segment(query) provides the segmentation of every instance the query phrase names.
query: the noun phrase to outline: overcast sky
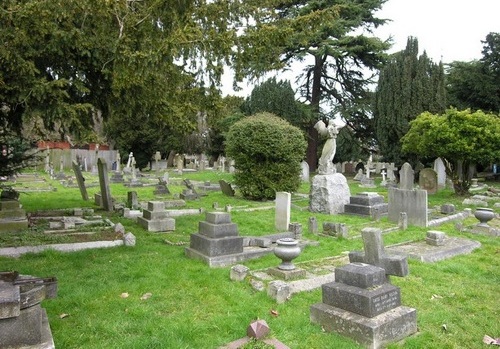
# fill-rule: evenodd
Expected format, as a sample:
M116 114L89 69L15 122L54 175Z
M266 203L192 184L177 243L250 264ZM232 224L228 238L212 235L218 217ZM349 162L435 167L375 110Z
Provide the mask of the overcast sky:
M472 1L450 0L388 0L377 14L381 18L393 20L375 31L378 37L385 38L392 34L394 38L394 45L391 52L399 51L405 48L408 36L413 36L418 39L420 54L425 50L430 58L437 62L449 63L453 61L469 61L481 58L482 44L489 32L500 32L500 0L476 0Z
M425 50L430 58L435 62L449 63L453 61L469 61L482 58L482 43L489 32L500 32L500 0L476 0L472 1L454 0L388 0L376 14L380 18L392 20L376 30L375 35L384 40L392 35L394 44L390 52L396 52L404 49L409 36L417 37L419 45L419 55ZM231 94L245 97L249 95L253 87L243 83L239 85L244 89L236 93L232 91L232 79L228 74L224 81L223 94ZM293 74L286 74L279 77L279 79L288 79L294 84Z

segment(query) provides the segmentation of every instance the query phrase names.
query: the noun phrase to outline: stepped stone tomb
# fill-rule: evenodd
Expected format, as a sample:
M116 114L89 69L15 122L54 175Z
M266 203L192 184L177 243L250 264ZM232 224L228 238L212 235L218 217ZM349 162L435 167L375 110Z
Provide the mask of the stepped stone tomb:
M408 266L406 257L400 256L387 256L384 251L380 229L367 228L362 231L365 252L351 252L349 256L350 264L335 269L335 281L322 285L322 302L312 305L310 309L310 317L312 322L319 324L328 332L335 332L352 339L366 348L381 348L390 343L401 340L417 331L416 316L416 310L402 305L400 289L390 283L389 275L404 276L408 275Z

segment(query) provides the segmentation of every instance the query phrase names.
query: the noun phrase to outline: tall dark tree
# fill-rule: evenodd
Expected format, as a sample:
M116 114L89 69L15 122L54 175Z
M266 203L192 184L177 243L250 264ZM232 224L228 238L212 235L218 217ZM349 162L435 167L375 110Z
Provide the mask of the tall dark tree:
M448 104L461 109L469 108L473 110L481 110L496 113L500 111L500 33L489 33L486 37L482 51L483 57L479 60L468 62L455 61L450 64L447 70L447 82Z
M381 154L384 160L400 164L405 161L402 154L400 140L407 132L409 128L409 122L414 119L421 113L427 111L433 113L443 113L446 107L446 101L444 71L442 63L436 64L429 58L425 52L419 56L418 42L417 38L409 37L405 50L395 53L385 67L381 70L377 87L374 105L374 118L377 143Z
M291 86L290 82L282 80L278 81L274 77L269 79L261 84L254 87L250 95L241 107L243 112L247 115L253 115L262 112L268 112L285 119L293 125L302 129L306 128L316 117L310 112L307 106L301 103L296 100L295 93Z
M379 68L386 57L385 52L389 47L389 43L364 34L369 33L372 28L382 25L385 21L374 16L374 12L380 9L385 0L356 1L346 0L307 1L295 0L270 4L270 0L256 0L245 3L251 14L251 20L240 38L237 79L246 76L259 77L262 72L290 66L293 62L305 60L308 64L299 83L302 97L308 102L317 118L310 122L307 128L308 139L307 158L311 170L316 169L318 154L318 135L314 127L315 122L321 117L321 103L327 103L336 108L354 130L358 130L359 123L348 114L341 112L366 97L371 78L364 72Z

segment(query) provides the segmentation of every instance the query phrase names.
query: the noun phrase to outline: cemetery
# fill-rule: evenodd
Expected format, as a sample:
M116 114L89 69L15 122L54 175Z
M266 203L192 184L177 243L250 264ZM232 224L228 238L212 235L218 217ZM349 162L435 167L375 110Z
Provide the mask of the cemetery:
M329 168L303 181L296 193L277 192L275 200L253 201L242 198L229 170L164 168L159 172L109 169L105 159L97 159L94 173L74 166L59 177L45 171L28 170L1 183L4 189L0 204L0 348L317 348L482 347L484 336L499 336L497 301L500 260L500 187L498 182L481 179L469 198L456 197L450 188L438 186L439 179L418 183L409 164L404 164L399 183L385 170L391 166L373 164L369 187L355 173ZM310 198L323 185L340 197ZM36 301L24 306L25 292L37 294Z

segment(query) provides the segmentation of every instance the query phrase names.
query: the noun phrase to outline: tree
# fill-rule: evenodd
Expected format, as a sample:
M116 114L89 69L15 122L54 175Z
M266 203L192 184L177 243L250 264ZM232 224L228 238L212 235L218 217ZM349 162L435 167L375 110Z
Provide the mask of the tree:
M447 89L449 105L462 109L469 108L473 110L481 110L496 113L500 111L500 33L489 33L483 43L483 57L479 60L468 62L462 62L456 61L451 63L447 70Z
M244 197L252 200L275 199L276 192L283 191L293 192L297 190L300 184L300 163L304 156L306 145L303 134L299 129L286 121L272 114L265 112L244 118L233 125L227 134L226 143L226 149L227 155L234 159L236 171L234 176L235 182Z
M261 84L254 87L250 95L241 107L242 111L247 115L253 115L262 112L269 112L286 120L293 125L302 129L307 127L311 121L317 118L310 113L306 105L299 102L295 99L295 93L291 86L290 82L281 80L279 81L274 77L267 80Z
M218 94L216 87L233 46L236 28L232 27L233 3L222 1L189 0L185 1L163 0L124 1L64 0L55 2L42 0L4 0L0 5L0 105L6 112L0 114L1 121L14 132L19 132L31 121L32 129L26 130L32 137L45 137L46 131L58 130L60 137L69 133L76 142L95 137L92 127L95 119L112 120L111 125L132 124L137 119L151 118L153 123L159 122L181 134L185 134L195 129L197 112L202 111L212 112L212 94Z
M318 154L318 135L313 126L320 117L320 103L328 103L338 111L354 131L360 130L358 119L354 119L344 111L365 99L371 79L365 72L379 68L386 58L385 51L390 47L389 43L360 33L368 32L386 21L373 16L386 0L357 1L339 0L320 1L316 0L305 1L297 0L275 3L265 0L256 0L245 3L248 13L252 14L243 33L239 38L238 53L236 64L236 78L240 79L244 76L259 77L264 72L290 66L294 62L310 58L311 64L306 67L300 83L300 93L310 105L316 116L315 120L310 121L307 127L308 142L307 159L311 170L316 169Z
M408 132L410 122L423 112L438 113L444 112L446 100L444 76L444 71L442 63L434 64L425 52L418 57L418 42L416 38L409 37L405 50L395 53L387 64L381 71L375 94L374 117L377 143L384 160L400 164L404 162L400 139Z
M471 174L468 168L472 165L479 164L488 165L492 162L500 161L500 115L488 114L481 111L472 112L468 110L460 111L452 107L443 114L438 115L427 112L420 114L417 118L410 122L410 128L407 134L401 139L404 152L416 154L423 157L442 158L444 162L447 176L452 179L456 195L467 195L471 182Z

